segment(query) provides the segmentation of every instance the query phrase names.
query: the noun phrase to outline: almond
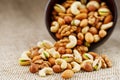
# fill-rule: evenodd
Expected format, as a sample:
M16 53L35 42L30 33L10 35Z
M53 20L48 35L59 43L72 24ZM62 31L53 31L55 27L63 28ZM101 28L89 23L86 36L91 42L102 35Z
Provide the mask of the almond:
M76 16L75 18L80 20L88 18L87 17L87 13L81 13L77 15Z
M72 78L74 74L75 73L71 70L66 70L61 74L62 78L69 79L67 78Z
M112 21L113 17L112 15L107 15L109 16L106 16L104 20L104 24L106 24Z

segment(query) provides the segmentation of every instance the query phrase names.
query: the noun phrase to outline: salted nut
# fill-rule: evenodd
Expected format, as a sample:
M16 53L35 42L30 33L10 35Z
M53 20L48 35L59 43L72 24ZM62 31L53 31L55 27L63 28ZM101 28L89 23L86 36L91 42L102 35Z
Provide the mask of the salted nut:
M54 7L55 11L59 13L64 13L66 10L62 5L58 4L57 3Z
M108 68L112 67L112 63L108 56L104 54L100 55L94 52L88 52L92 45L97 43L104 39L108 34L108 30L114 25L112 12L110 10L106 3L99 0L79 0L81 1L75 0L65 0L64 2L60 4L56 3L53 7L53 11L51 13L51 20L49 29L55 36L57 40L56 42L52 43L53 42L47 40L43 40L38 42L37 45L22 53L19 59L19 64L22 66L30 66L29 68L29 72L38 74L40 77L44 77L48 75L51 75L55 73L61 73L62 71L61 77L65 79L68 79L73 77L75 72L76 73L82 71L90 72L95 71L101 69Z

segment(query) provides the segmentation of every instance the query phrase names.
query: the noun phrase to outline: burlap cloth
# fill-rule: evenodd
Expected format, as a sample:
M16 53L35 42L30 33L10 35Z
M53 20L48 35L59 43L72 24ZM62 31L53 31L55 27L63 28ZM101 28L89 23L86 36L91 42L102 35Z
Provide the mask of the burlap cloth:
M18 64L18 59L23 51L24 51L35 45L40 40L46 39L51 41L54 42L54 41L50 35L49 34L45 26L44 19L44 11L47 0L0 0L0 80L62 80L60 74L56 74L48 76L44 78L39 77L39 75L35 74L31 74L28 67L23 67ZM102 69L98 71L90 72L80 72L75 74L73 78L70 79L73 80L120 80L120 30L119 26L120 22L118 17L118 22L114 31L112 35L108 41L104 44L95 50L96 52L100 53L104 53L108 55L111 59L113 63L113 67L108 69ZM116 0L117 4L120 2L119 0ZM118 10L119 8L120 10L120 6L118 4Z

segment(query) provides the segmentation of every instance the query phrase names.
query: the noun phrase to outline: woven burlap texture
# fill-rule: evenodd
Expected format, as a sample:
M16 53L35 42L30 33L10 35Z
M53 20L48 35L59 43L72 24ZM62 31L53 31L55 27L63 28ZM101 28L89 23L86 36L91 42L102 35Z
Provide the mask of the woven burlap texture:
M51 37L46 28L44 20L44 14L45 6L48 0L0 0L0 80L63 80L59 74L50 75L44 78L39 77L39 75L37 74L31 74L28 67L20 66L18 63L18 59L23 51L25 51L29 49L30 47L35 46L38 41L46 39L51 41L54 42L53 38ZM69 79L72 80L120 80L120 50L119 52L120 46L120 32L119 23L120 25L119 16L118 18L118 22L115 29L113 33L107 42L106 42L98 48L93 51L95 51L99 53L104 53L108 55L112 61L113 63L113 67L111 68L106 69L102 69L98 71L90 72L80 72L75 74L73 78ZM116 0L117 4L119 4L120 0ZM119 10L119 5L118 8Z

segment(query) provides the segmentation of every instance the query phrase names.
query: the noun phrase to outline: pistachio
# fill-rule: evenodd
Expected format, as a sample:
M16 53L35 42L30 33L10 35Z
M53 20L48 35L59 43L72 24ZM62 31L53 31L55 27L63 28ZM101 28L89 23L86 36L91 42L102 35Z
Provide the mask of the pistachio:
M103 8L105 7L101 8L98 10L99 15L104 16L106 16L110 14L110 10L107 8Z
M93 66L94 70L98 70L102 67L102 63L100 58L101 57L97 58L93 61Z
M54 7L55 11L59 13L62 12L60 13L64 13L66 10L62 5L58 4L57 3Z
M19 63L21 66L25 66L30 65L30 60L22 58L19 58Z
M91 54L85 53L83 55L83 59L88 60L94 61L93 60L93 56Z

